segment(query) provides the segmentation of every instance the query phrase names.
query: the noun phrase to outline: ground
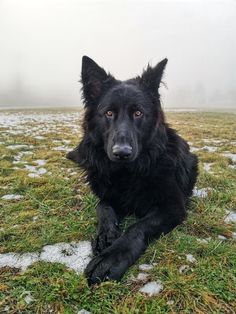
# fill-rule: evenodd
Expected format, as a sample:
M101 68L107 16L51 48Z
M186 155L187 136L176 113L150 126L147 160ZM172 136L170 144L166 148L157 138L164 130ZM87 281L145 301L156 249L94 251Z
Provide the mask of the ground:
M81 127L82 111L71 110L63 111L55 110L21 111L0 111L0 154L1 158L0 179L0 263L7 257L6 253L11 252L22 254L28 252L36 253L38 260L23 271L19 265L13 263L0 267L0 313L77 313L83 309L95 313L226 313L236 313L236 225L235 221L236 203L236 139L236 115L227 113L189 112L167 112L168 121L189 143L200 159L200 173L187 220L172 232L151 244L144 255L132 266L119 283L107 282L89 289L81 270L70 265L70 252L65 248L61 253L64 259L48 260L38 256L44 246L55 244L88 241L95 235L96 223L94 208L97 201L84 181L84 175L77 166L65 158L66 152L76 145L81 137ZM150 296L141 291L145 283L153 281L163 286L156 295ZM141 264L149 264L141 272L147 275L140 275L140 268ZM69 262L62 264L66 257Z

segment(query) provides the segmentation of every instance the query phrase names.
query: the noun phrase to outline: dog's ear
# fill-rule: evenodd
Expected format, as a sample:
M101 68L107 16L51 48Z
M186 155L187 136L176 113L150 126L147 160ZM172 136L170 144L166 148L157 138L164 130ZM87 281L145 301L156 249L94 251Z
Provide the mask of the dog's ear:
M160 85L164 71L165 68L168 61L168 60L169 59L165 58L154 67L152 67L148 65L147 69L144 71L141 77L141 84L150 90L154 95L158 93L158 89Z
M83 93L83 97L85 101L86 104L91 104L96 103L97 99L98 100L101 95L104 88L105 84L113 78L111 75L107 74L105 70L99 66L90 58L86 56L83 56L82 61L82 66L81 81L83 85L82 89Z

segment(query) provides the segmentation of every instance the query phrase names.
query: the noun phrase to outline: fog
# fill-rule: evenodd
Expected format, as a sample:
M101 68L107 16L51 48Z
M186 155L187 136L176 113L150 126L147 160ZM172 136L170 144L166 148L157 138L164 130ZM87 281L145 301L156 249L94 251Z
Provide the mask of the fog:
M81 58L84 54L89 56L119 79L128 79L141 73L148 63L154 65L166 56L169 60L163 81L169 88L161 87L162 100L165 107L192 108L236 108L236 0L212 1L208 0L190 1L149 1L109 0L105 1L91 0L0 0L0 106L9 107L77 106L81 106L80 85Z

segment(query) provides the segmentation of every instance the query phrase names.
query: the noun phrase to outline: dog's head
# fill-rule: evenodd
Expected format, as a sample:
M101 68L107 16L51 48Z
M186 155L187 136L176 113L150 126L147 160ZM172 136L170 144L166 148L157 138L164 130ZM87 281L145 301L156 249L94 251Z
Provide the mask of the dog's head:
M123 162L134 161L140 153L151 140L155 131L164 121L163 113L161 109L159 89L164 70L168 60L164 59L154 67L148 66L141 76L125 81L121 81L117 80L94 62L94 61L86 56L84 56L82 62L82 88L84 101L86 110L84 127L86 132L90 134L93 139L95 144L103 145L105 151L110 160L116 162Z

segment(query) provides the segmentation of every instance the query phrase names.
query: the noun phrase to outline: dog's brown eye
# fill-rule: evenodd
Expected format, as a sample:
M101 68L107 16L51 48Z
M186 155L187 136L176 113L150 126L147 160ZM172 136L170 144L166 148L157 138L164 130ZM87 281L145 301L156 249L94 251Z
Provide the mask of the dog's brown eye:
M109 110L109 111L106 112L105 115L110 118L111 117L113 117L113 112Z
M138 117L142 116L142 112L138 110L134 112L134 116L137 117Z

